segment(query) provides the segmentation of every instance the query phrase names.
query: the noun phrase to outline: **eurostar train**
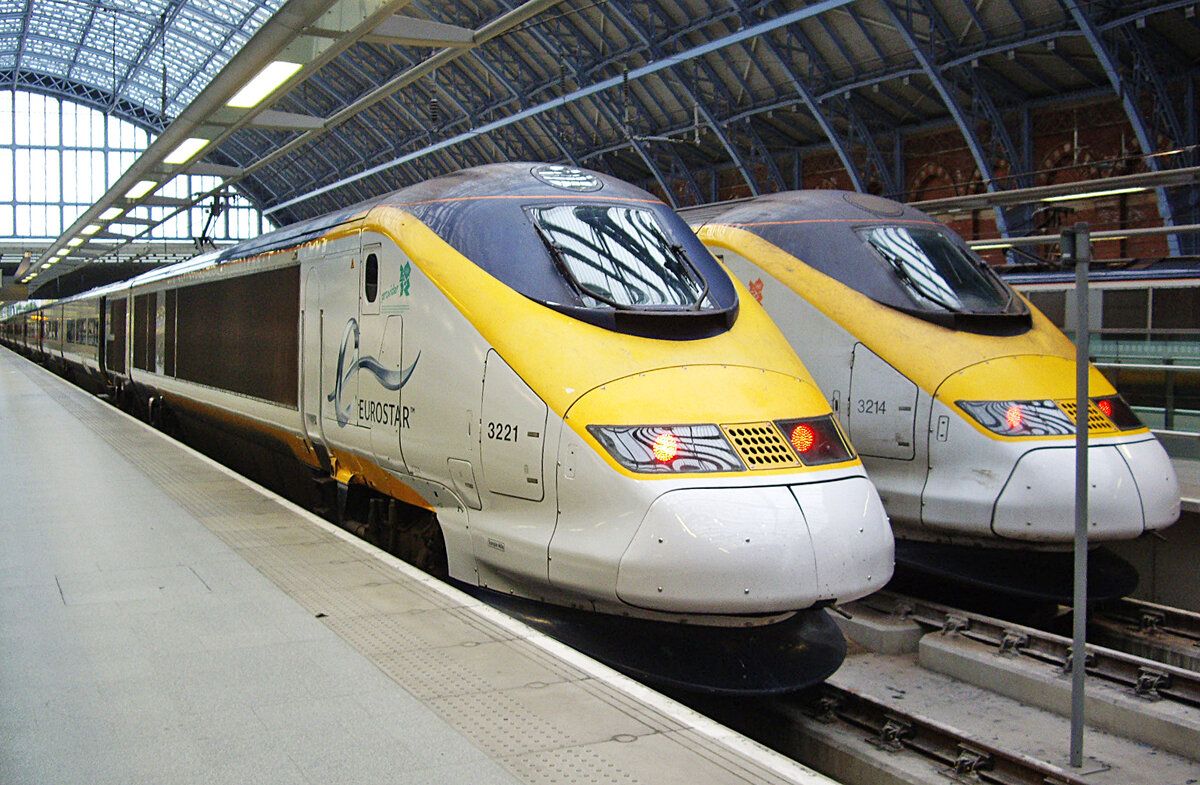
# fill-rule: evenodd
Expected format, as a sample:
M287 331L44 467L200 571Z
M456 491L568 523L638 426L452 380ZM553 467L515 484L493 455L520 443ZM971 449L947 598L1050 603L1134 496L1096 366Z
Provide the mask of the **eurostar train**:
M343 523L404 557L489 596L535 603L525 617L538 620L563 607L569 634L620 667L672 683L723 691L780 691L820 680L840 664L845 645L821 607L867 595L887 583L893 568L893 537L876 491L813 379L763 310L726 274L678 216L650 194L602 174L550 164L497 164L440 177L215 253L17 315L4 324L4 338L96 386L150 419L186 433L201 424L227 458L267 451L258 474L301 474L337 491L331 502ZM817 665L803 659L821 648Z
M835 191L807 191L776 194L684 212L701 239L766 308L813 374L863 460L882 497L897 538L897 562L928 576L1062 600L1072 597L1069 548L1074 532L1075 347L1058 328L1001 280L950 229L912 207L875 196ZM1180 514L1180 493L1174 470L1163 448L1101 374L1092 367L1089 382L1089 536L1092 544L1134 538L1170 525ZM1091 558L1089 596L1096 599L1128 593L1137 583L1134 569L1103 549Z

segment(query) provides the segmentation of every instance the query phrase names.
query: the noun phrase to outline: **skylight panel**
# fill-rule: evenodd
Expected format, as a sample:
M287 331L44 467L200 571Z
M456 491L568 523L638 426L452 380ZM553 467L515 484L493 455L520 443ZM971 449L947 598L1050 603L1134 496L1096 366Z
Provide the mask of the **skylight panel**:
M240 24L245 14L232 3L224 2L206 2L202 0L192 2L193 8L227 24L231 27L235 27Z
M97 87L106 87L111 86L112 79L106 71L101 71L90 64L86 63L76 63L71 70L70 77L84 83Z
M194 40L206 44L210 49L220 46L225 36L225 30L218 30L211 20L206 20L197 16L190 9L186 9L177 18L178 28Z
M23 60L24 67L34 71L53 74L60 74L65 71L66 65L61 59L37 53L27 52Z
M27 39L26 48L27 52L51 57L65 64L69 64L74 58L75 48L58 41L37 38ZM65 65L56 69L52 73L65 73Z

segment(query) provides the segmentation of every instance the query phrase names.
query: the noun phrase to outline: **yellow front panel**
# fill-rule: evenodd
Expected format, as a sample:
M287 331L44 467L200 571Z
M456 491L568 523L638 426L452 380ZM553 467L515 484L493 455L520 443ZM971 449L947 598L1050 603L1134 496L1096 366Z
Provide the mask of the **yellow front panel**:
M971 364L950 375L936 392L938 398L951 403L958 400L1048 400L1073 399L1075 395L1075 360L1042 355L1002 356ZM1112 395L1115 391L1105 377L1093 367L1089 367L1089 395L1093 397Z

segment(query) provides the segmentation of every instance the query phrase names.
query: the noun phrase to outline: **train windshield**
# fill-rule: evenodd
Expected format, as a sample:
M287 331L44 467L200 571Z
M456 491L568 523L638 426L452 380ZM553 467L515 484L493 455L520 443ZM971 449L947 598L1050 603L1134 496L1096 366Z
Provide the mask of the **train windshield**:
M651 308L700 309L706 301L707 286L703 277L692 265L683 247L669 240L657 218L650 210L619 205L573 204L527 208L532 220L560 272L588 304L622 309Z
M1008 312L1015 299L1011 290L983 262L936 229L904 226L872 226L858 230L858 235L887 265L892 275L921 310L976 314L1003 314Z

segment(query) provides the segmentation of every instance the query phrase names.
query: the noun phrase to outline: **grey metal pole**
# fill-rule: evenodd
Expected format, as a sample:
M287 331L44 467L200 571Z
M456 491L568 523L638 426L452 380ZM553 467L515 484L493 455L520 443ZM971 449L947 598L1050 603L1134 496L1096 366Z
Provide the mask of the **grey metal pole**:
M1089 347L1088 288L1088 265L1091 256L1090 237L1087 224L1079 223L1064 233L1064 249L1068 232L1073 235L1073 259L1076 269L1076 295L1077 309L1076 332L1076 454L1074 544L1074 592L1072 666L1072 699L1070 765L1078 769L1083 764L1083 746L1086 658L1088 497Z

